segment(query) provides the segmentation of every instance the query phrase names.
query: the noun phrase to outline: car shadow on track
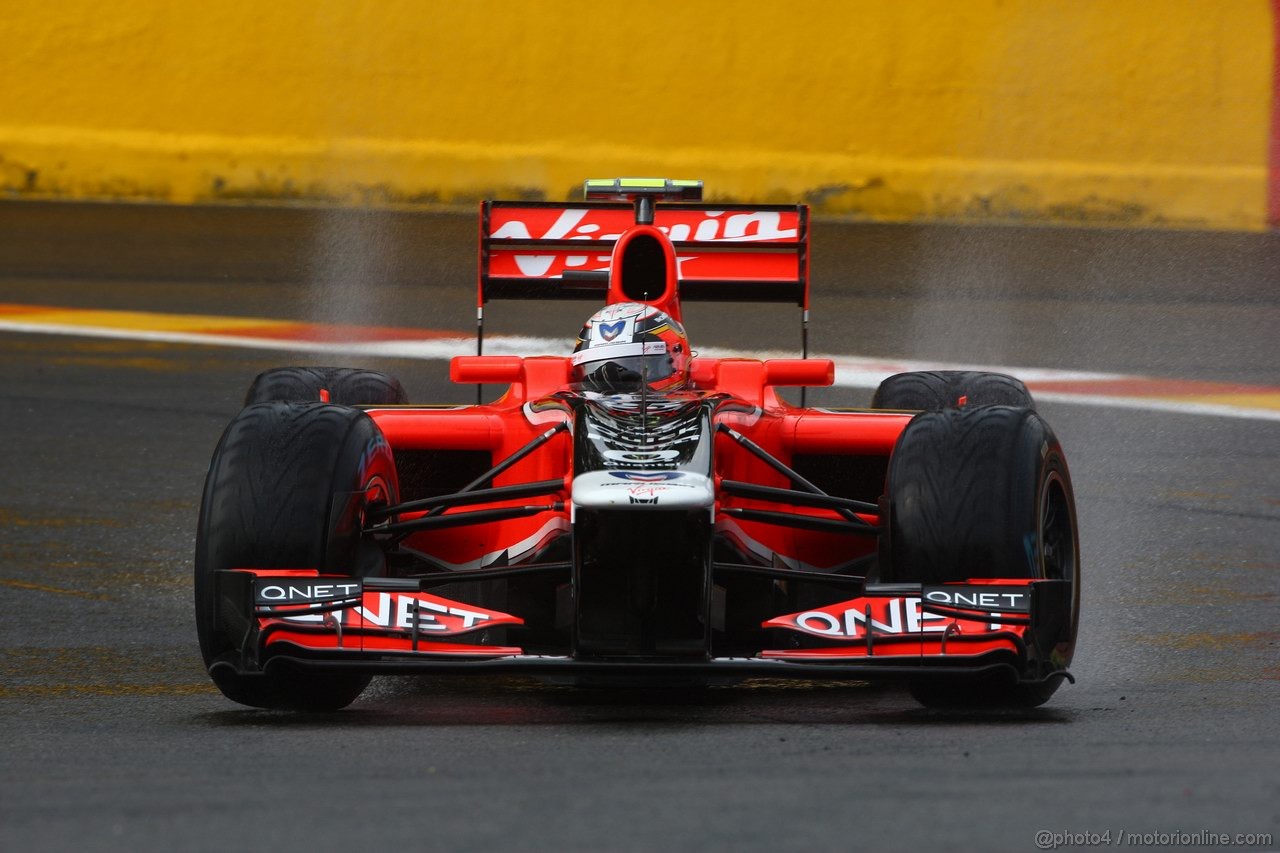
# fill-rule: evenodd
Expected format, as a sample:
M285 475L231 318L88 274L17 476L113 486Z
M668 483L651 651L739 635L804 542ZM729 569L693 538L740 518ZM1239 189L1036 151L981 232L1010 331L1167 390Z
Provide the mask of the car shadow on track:
M780 682L755 681L727 687L562 687L516 678L477 680L386 678L376 682L361 700L343 712L307 713L232 708L196 715L196 723L209 726L356 727L581 725L588 726L614 725L727 726L768 724L901 726L1010 725L1066 724L1075 720L1076 711L1052 708L939 710L922 708L899 686L860 683Z

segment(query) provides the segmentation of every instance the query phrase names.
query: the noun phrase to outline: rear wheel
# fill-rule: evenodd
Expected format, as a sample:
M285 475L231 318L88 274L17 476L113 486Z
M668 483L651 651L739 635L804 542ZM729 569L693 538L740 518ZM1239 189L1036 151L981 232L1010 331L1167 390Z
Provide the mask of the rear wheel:
M198 527L195 562L195 609L201 650L206 666L239 655L238 638L228 637L215 625L215 572L235 568L312 568L327 574L370 575L386 571L380 550L361 541L364 517L368 507L397 502L398 488L392 451L375 423L364 412L336 404L275 402L247 406L228 426L215 450L205 486ZM343 707L356 699L371 679L364 675L276 668L263 675L242 676L223 666L212 670L215 683L229 699L252 707L331 710Z
M881 538L881 568L883 580L927 584L998 578L1059 579L1071 584L1069 640L1055 650L1055 659L1064 667L1070 662L1078 621L1079 585L1078 537L1072 484L1063 451L1051 428L1037 413L1025 408L994 406L974 409L948 409L918 414L901 434L890 461L887 482L888 528ZM1060 683L1055 680L1039 685L983 684L967 686L923 682L913 685L913 694L926 705L999 705L1032 706L1044 703Z
M972 371L926 371L895 374L882 381L873 396L871 407L877 409L912 409L931 410L1002 405L1034 409L1034 402L1024 383L1014 377L1003 374Z
M246 394L245 405L273 401L312 402L320 401L322 390L328 394L327 401L347 405L392 405L409 403L408 396L398 379L383 372L354 368L316 367L284 367L267 370L257 376Z

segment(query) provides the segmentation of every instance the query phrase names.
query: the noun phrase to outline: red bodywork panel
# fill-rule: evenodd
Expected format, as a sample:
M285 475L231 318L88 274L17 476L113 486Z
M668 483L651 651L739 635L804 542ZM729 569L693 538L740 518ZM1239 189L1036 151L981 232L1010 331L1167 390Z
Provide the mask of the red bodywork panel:
M830 384L833 368L831 361L697 359L694 370L697 393L729 395L756 408L752 413L726 412L716 418L749 438L788 465L797 453L855 455L887 458L911 415L885 412L834 412L794 407L779 397L774 387L783 384ZM568 385L568 358L557 357L459 356L452 361L452 377L466 384L487 379L511 383L506 393L492 404L445 409L372 409L368 411L395 450L488 451L495 464L569 416L567 409L537 404ZM459 567L479 567L486 557L514 549L524 554L544 538L569 532L569 513L567 509L495 524L416 533L405 544ZM829 568L873 551L875 541L724 517L717 522L717 531L749 544L748 551L765 547L791 561L816 568ZM559 499L567 502L572 463L572 440L568 430L494 479L494 487L563 478L566 486ZM721 434L715 444L715 477L786 488L786 478ZM716 509L731 507L766 508L776 506L766 501L718 494ZM834 511L815 508L795 508L796 512L838 520ZM519 499L474 507L481 508L527 505L528 500Z

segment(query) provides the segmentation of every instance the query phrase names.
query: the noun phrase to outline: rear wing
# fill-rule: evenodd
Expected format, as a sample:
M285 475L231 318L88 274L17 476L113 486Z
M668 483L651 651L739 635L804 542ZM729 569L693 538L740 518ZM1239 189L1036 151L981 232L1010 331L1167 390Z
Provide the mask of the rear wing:
M808 311L809 294L808 209L806 205L750 205L660 202L654 205L654 225L668 235L677 255L679 300L792 303ZM611 251L621 234L636 223L634 205L623 201L577 203L486 201L481 207L478 305L493 299L602 299L608 290Z

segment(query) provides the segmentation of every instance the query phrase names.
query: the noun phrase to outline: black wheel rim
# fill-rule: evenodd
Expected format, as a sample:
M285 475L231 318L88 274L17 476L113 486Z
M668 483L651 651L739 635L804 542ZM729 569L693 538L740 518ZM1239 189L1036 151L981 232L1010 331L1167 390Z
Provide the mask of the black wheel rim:
M1062 478L1055 471L1047 478L1042 491L1040 511L1040 548L1041 577L1049 579L1066 580L1074 583L1077 557L1074 530L1073 512Z

